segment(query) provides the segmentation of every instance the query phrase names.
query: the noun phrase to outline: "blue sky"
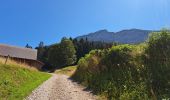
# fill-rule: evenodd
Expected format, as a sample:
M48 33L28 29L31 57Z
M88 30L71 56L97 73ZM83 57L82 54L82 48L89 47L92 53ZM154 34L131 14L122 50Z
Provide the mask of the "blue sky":
M34 47L37 46L40 41L44 41L46 45L54 43L59 42L61 38L65 36L70 37L74 37L88 33L98 31L96 30L106 29L110 31L119 31L123 29L137 28L141 29L158 30L165 27L168 28L170 27L170 0L0 0L0 43L20 46L24 46L28 43Z

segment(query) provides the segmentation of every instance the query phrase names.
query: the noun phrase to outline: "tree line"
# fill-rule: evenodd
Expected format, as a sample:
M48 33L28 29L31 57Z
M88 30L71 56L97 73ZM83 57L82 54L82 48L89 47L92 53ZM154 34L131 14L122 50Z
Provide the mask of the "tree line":
M69 38L64 38L66 37L62 38L60 43L56 43L51 45L44 45L44 43L42 42L39 43L38 47L35 48L38 50L38 60L42 61L48 69L59 68L64 67L70 65L76 64L80 58L85 56L85 54L88 54L91 50L98 49L104 49L109 48L113 45L112 43L96 42L92 42L87 40L89 39L80 39L80 40ZM115 46L116 44L116 43L114 44Z

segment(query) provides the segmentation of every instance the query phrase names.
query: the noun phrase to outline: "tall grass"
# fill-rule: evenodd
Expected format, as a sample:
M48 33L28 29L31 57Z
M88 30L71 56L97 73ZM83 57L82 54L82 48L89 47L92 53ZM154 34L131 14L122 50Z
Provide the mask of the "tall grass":
M48 79L51 75L37 71L35 68L31 68L28 66L23 64L19 64L13 61L9 60L8 61L6 64L4 64L6 59L0 58L0 100L21 100L31 93L31 91L35 89L38 86L44 81Z

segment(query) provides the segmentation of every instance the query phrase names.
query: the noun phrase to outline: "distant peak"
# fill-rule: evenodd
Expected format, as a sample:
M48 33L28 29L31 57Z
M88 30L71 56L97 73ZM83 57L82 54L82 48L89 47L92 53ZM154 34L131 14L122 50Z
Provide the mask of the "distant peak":
M109 32L105 29L97 31L97 33L100 32L98 33Z
M128 30L137 31L143 31L145 30L133 28Z
M132 31L130 32L134 31L136 32L137 31L148 31L150 30L145 30L133 28L131 29L127 29L119 31L118 33L121 32Z
M142 29L133 28L131 29L128 30L140 30Z
M137 31L150 31L152 30L141 29L133 28L128 30L131 30L134 31L132 30Z

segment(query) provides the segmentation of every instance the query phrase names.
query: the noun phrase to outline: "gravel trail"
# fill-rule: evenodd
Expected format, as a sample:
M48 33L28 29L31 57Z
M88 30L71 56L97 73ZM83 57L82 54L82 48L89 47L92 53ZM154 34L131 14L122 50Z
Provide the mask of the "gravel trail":
M82 86L81 86L75 82L71 81L68 76L64 75L52 74L52 77L48 80L46 81L36 89L25 99L28 100L96 100L97 98L97 96L95 96L88 91L85 91L85 88Z

